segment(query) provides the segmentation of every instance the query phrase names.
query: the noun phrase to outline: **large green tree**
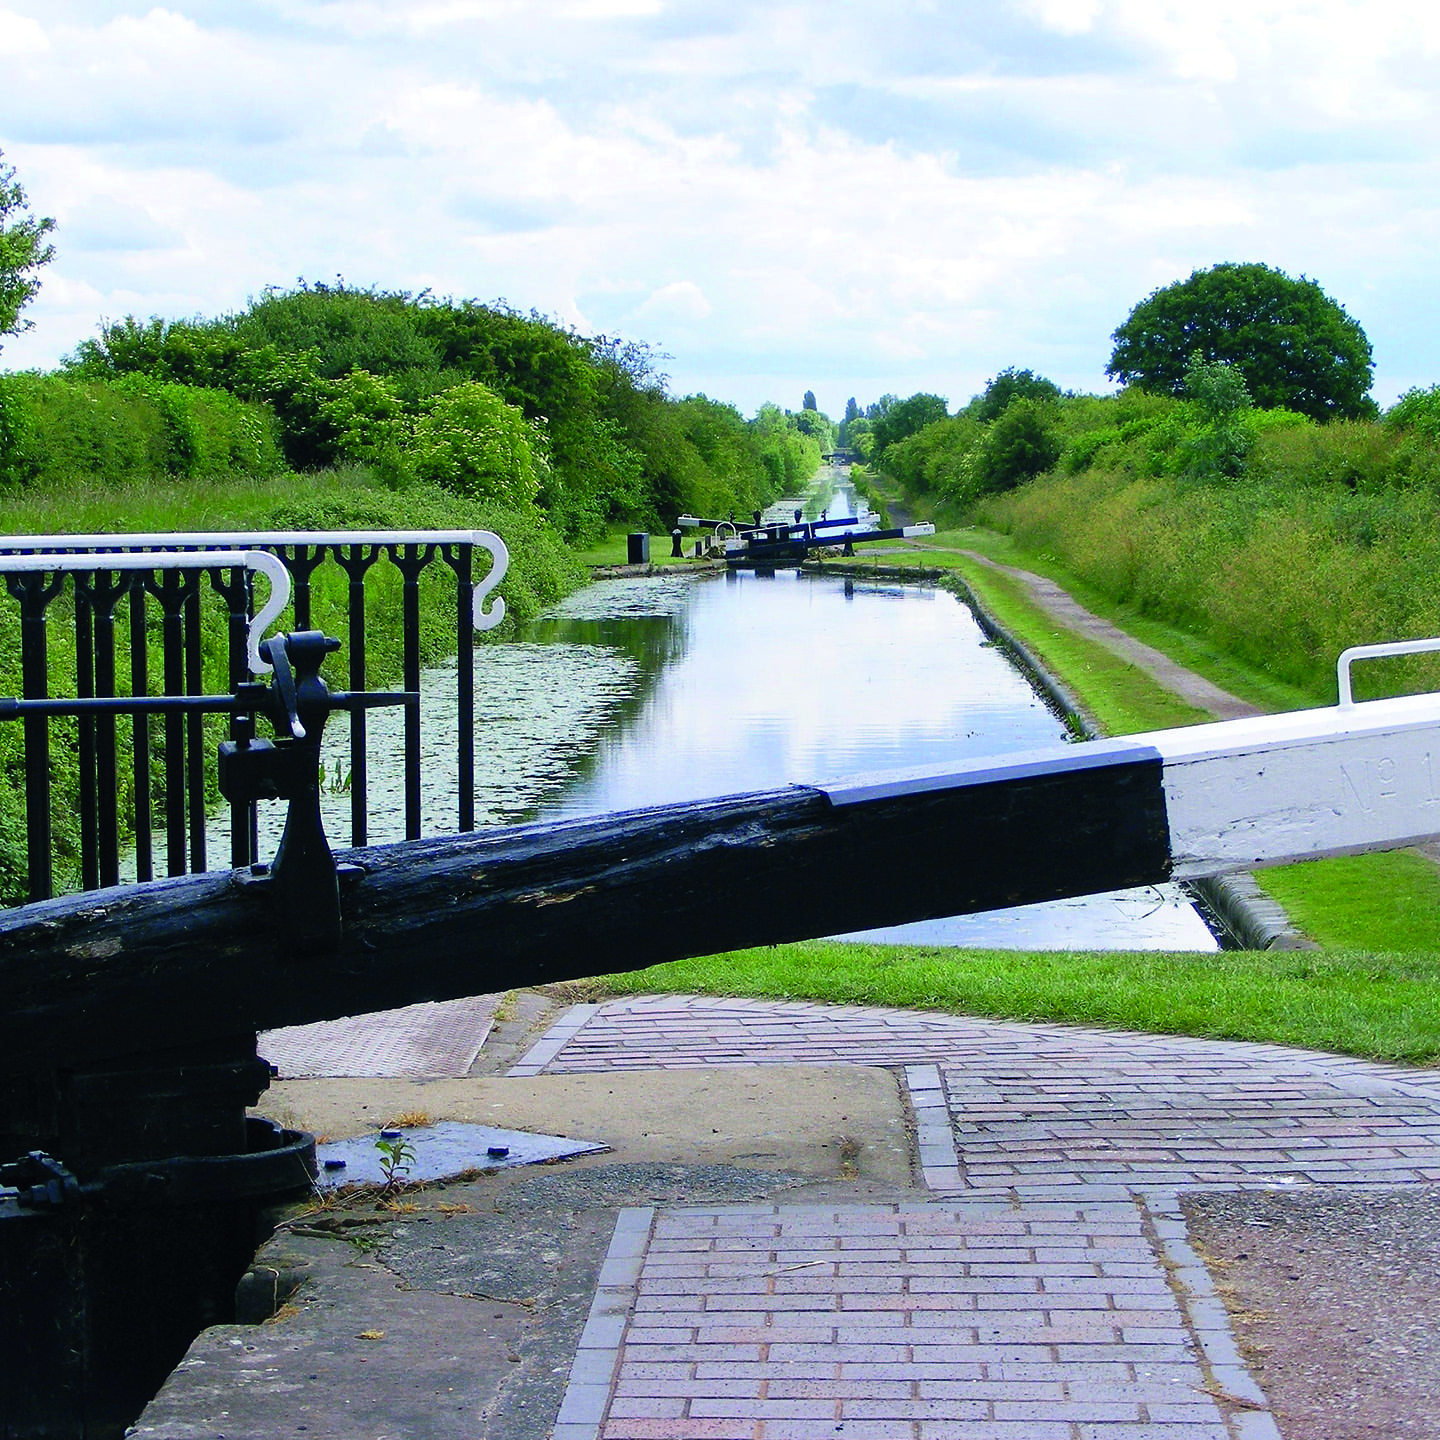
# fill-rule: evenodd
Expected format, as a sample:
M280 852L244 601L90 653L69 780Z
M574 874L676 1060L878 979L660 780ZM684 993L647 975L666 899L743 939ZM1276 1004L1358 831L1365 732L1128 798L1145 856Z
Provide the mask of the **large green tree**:
M947 402L944 397L919 391L902 401L886 396L877 405L890 401L879 416L875 418L873 427L875 459L879 460L887 446L895 443L939 420L945 419L948 413Z
M1023 398L1044 401L1059 400L1061 392L1054 383L1030 370L1008 367L989 381L984 392L972 402L969 413L983 422L989 422L999 418L1014 399Z
M1255 404L1267 408L1286 408L1316 419L1364 417L1375 412L1368 395L1373 376L1371 346L1361 326L1314 282L1302 276L1298 280L1262 263L1224 263L1158 290L1139 303L1113 335L1115 346L1106 374L1149 391L1183 395L1188 367L1197 352L1204 362L1224 362L1238 369Z
M55 228L53 218L37 218L31 215L25 192L0 151L0 337L18 335L33 323L20 318L22 311L39 290L38 270L52 260L55 252L45 237Z
M656 354L641 344L582 334L534 312L524 314L506 305L353 287L339 281L265 292L242 312L214 319L109 322L65 362L71 376L92 383L134 378L220 389L271 407L289 465L306 472L342 462L363 463L389 483L402 484L412 473L473 496L524 505L532 495L552 526L571 539L590 538L612 518L669 529L679 513L748 514L809 477L832 430L828 418L813 409L793 418L772 405L749 423L732 408L698 395L682 401L668 397Z
M1054 406L1041 399L1018 397L1010 402L1001 416L990 425L979 447L975 462L975 471L980 491L996 493L1014 488L1052 468L1060 459L1063 447L1058 430Z

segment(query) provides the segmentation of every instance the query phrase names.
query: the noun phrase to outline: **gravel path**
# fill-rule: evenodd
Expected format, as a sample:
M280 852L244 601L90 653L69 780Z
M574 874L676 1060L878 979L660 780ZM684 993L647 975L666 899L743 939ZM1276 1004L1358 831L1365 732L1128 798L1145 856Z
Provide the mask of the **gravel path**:
M1349 1190L1219 1193L1192 1195L1183 1202L1193 1244L1205 1259L1228 1308L1247 1362L1268 1396L1284 1440L1434 1440L1440 1426L1440 1186L1383 1191Z

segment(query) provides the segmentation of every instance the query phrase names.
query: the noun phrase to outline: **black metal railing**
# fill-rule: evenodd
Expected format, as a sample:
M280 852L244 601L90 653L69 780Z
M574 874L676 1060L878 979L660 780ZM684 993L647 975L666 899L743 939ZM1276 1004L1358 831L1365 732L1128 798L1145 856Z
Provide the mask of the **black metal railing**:
M437 564L453 575L457 679L456 830L475 826L473 632L493 628L504 615L504 601L492 595L509 564L503 541L484 530L423 532L286 532L0 537L0 574L19 609L20 701L49 700L52 683L51 623L67 613L73 628L75 697L38 707L0 704L0 718L18 719L22 727L28 899L47 899L54 893L54 837L50 732L51 721L68 716L77 727L79 879L84 889L121 883L122 839L133 833L135 879L155 878L153 802L162 801L164 872L175 875L206 869L207 752L205 712L220 705L165 703L203 696L206 653L202 607L224 608L224 684L232 691L270 666L258 655L261 635L289 604L294 630L310 629L315 573L329 563L344 572L344 634L349 690L360 693L366 687L367 577L380 564L400 574L400 659L404 692L403 771L405 836L418 839L421 826L421 576ZM369 836L366 709L349 709L350 844L363 846ZM231 864L241 867L259 859L254 801L230 806ZM254 575L266 575L269 594L257 615ZM476 583L475 549L486 551L492 563ZM151 635L158 630L160 676L152 676ZM120 795L131 791L130 813L123 816Z

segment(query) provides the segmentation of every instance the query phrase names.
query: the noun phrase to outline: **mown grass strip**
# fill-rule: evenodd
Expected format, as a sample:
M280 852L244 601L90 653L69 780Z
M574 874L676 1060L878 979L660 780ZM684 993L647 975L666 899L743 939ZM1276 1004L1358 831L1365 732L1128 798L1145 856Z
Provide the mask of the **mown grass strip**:
M978 527L943 531L915 543L938 558L948 550L967 549L999 562L1050 578L1087 609L1231 693L1266 710L1281 711L1334 703L1334 693L1310 692L1270 677L1224 653L1210 642L1118 604L1065 569L1050 556L1020 550L1011 537ZM957 565L966 565L964 557L954 556Z
M1031 600L1020 582L977 562L958 557L954 568L998 622L1031 650L1050 672L1070 688L1107 734L1123 734L1195 724L1209 719L1207 713L1178 698L1129 661L1099 643L1082 636L1057 621Z
M1433 861L1412 851L1395 851L1337 858L1257 872L1256 881L1285 908L1299 927L1323 945L1341 948L1369 946L1392 951L1440 952L1440 870Z
M628 565L628 536L631 532L622 526L612 526L604 536L590 544L576 549L573 553L581 563L591 567ZM669 535L651 533L650 538L650 564L678 567L693 562L693 543L698 532L688 531L682 539L687 554L678 558L671 555L672 541Z
M1036 1022L1052 1022L1281 1044L1413 1064L1431 1064L1440 1056L1440 954L1363 951L1170 953L973 951L815 941L681 961L593 982L597 994L687 993L891 1006Z

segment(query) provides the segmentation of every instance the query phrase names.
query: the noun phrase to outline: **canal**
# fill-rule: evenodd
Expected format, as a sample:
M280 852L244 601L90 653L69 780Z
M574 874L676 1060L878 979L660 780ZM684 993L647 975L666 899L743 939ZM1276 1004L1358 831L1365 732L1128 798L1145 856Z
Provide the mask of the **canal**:
M828 779L864 772L1015 752L1064 742L1067 729L1004 655L989 643L963 601L935 587L781 571L685 572L601 581L571 596L506 643L476 647L477 823L483 826L599 813ZM861 938L934 945L1037 949L1215 949L1216 941L1181 889L1166 886L867 932ZM424 834L454 830L454 664L426 673L423 727ZM371 841L402 839L399 714L381 711L371 715ZM348 830L343 723L326 734L332 782L324 799L327 831L339 843ZM856 503L830 472L827 487L771 508L777 517L796 507L838 515ZM885 886L886 857L878 854L864 873L834 876L835 885ZM226 864L222 823L213 839L217 864ZM280 814L266 817L276 839Z

